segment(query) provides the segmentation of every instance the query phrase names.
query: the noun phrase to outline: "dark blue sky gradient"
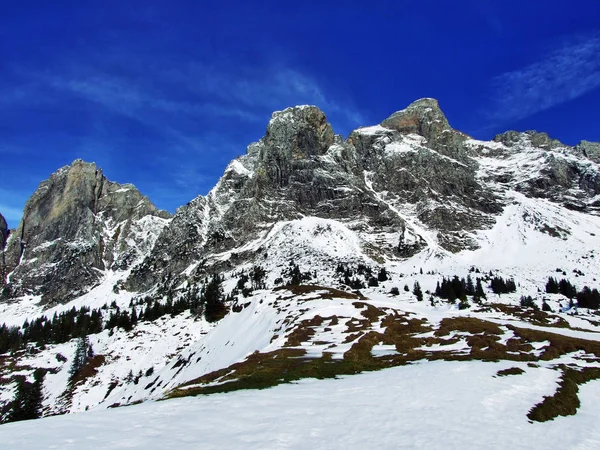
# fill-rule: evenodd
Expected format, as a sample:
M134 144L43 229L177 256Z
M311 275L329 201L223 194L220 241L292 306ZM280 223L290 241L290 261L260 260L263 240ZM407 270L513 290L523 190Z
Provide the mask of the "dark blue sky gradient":
M3 2L0 18L0 211L15 228L26 199L53 171L77 158L97 162L110 180L133 183L160 207L171 211L213 187L229 160L245 152L246 145L261 138L272 111L299 104L316 104L326 113L336 132L345 135L358 126L375 124L420 97L436 97L454 127L483 140L508 129L538 129L572 146L583 139L600 141L600 1L544 1L522 0L331 2L252 2L111 1L101 2L43 1Z

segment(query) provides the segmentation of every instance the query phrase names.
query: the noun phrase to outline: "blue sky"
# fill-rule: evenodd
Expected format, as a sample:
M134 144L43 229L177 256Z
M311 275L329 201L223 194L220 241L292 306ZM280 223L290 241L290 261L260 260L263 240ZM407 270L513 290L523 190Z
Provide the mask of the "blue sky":
M316 104L326 113L336 132L345 135L358 126L375 124L420 97L436 97L454 127L483 140L508 129L544 131L570 145L583 139L600 141L600 3L596 0L509 0L333 2L287 2L177 1L54 1L3 2L0 18L0 211L15 228L26 200L53 171L77 158L96 162L111 181L132 182L159 207L173 211L199 194L207 194L231 159L245 152L246 145L261 138L272 111L298 104Z

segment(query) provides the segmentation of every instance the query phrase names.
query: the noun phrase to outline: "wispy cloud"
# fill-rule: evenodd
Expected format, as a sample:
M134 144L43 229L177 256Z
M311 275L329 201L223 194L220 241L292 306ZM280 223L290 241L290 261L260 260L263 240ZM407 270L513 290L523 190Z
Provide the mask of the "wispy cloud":
M195 61L170 61L164 57L146 58L129 55L134 61L104 58L100 55L84 61L68 61L52 69L13 67L12 79L21 82L0 90L0 111L17 106L23 108L41 103L85 111L85 134L73 135L76 149L68 148L74 155L100 164L108 175L111 169L121 181L134 181L147 194L170 209L175 202L187 201L195 195L208 192L221 174L220 170L233 158L243 153L247 145L261 136L273 111L300 104L315 104L325 112L336 130L344 133L367 122L346 94L336 86L328 86L318 81L314 76L282 64L264 62L242 67L234 61L218 61L209 65ZM152 169L146 172L136 164L136 173L123 161L143 155L145 166ZM164 178L158 179L153 170L160 170ZM129 121L137 123L142 127L130 127ZM69 133L71 124L65 124L65 132ZM10 150L0 146L0 152Z
M555 106L577 98L596 88L600 87L600 34L589 36L577 36L564 41L555 49L549 52L540 60L521 69L501 74L492 80L492 90L495 104L490 115L492 120L497 122L522 119Z

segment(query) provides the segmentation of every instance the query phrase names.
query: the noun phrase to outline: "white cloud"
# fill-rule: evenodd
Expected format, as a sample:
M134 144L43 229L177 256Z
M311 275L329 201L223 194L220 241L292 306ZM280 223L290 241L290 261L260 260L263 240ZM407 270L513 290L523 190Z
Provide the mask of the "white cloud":
M600 87L600 35L592 36L578 36L562 42L560 46L547 54L542 59L521 69L504 73L494 78L492 82L495 106L491 114L493 120L501 121L522 119L536 113L577 98L596 88Z

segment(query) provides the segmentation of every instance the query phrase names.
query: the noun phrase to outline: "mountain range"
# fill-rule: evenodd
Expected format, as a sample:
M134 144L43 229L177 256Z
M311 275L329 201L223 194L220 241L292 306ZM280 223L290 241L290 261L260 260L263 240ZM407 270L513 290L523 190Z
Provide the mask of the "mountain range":
M273 113L263 138L247 147L245 154L233 160L213 189L177 209L174 215L158 209L132 185L110 182L95 164L77 160L53 173L28 199L18 228L10 231L0 215L0 327L0 418L6 421L129 405L150 400L271 387L310 378L362 377L375 370L390 383L404 369L421 364L426 374L434 364L477 364L474 374L498 364L496 376L520 380L531 376L544 385L526 411L510 410L527 435L527 424L575 414L581 402L576 387L600 377L600 332L597 252L600 242L600 144L584 141L573 147L534 131L504 133L483 142L452 128L435 99L419 99L376 125L358 128L346 138L336 134L319 107L299 106ZM36 391L34 414L19 416L30 405L18 396ZM564 386L574 382L574 393Z

